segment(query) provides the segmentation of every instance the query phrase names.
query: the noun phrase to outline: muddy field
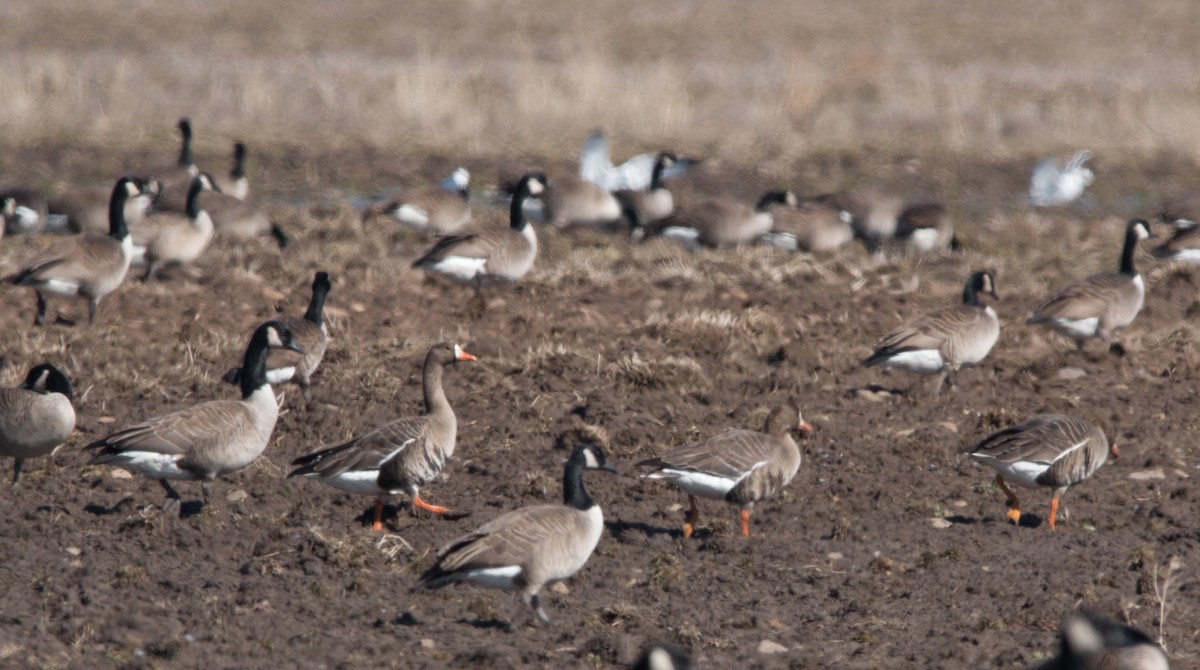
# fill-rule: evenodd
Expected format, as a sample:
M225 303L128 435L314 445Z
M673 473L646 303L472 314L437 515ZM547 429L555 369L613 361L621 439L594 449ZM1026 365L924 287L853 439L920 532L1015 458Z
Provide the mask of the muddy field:
M839 255L812 257L759 248L694 253L660 240L641 245L593 232L539 231L543 252L532 275L515 287L493 292L483 318L469 318L464 289L427 282L408 266L428 242L384 222L362 226L349 198L442 178L454 158L394 156L365 148L331 156L281 147L254 154L251 188L295 241L282 253L268 240L239 245L221 239L197 264L148 286L132 280L102 304L97 326L32 328L34 295L14 286L0 289L0 384L15 385L31 365L48 360L68 371L77 391L78 431L53 459L30 462L20 486L0 495L0 558L8 583L0 597L0 665L7 667L396 667L611 667L629 664L644 644L667 640L690 648L702 668L1028 668L1052 653L1061 619L1076 607L1089 609L1164 637L1175 668L1200 665L1200 610L1194 570L1200 564L1196 376L1200 371L1199 272L1138 257L1150 288L1146 308L1124 337L1129 353L1119 358L1095 343L1083 354L1022 322L1035 303L1062 280L1116 267L1124 221L1185 187L1198 167L1184 158L1098 158L1098 184L1073 208L1034 212L1021 202L1031 161L823 154L763 174L746 165L711 162L675 185L681 200L717 190L745 197L786 183L803 193L878 182L910 198L941 197L956 215L966 251L943 257L872 261L858 245ZM328 270L335 279L327 310L333 338L307 411L295 386L280 388L284 409L267 452L254 466L219 483L213 504L201 508L199 486L183 482L184 518L164 517L156 483L85 465L79 447L120 427L193 402L237 394L219 378L240 357L247 331L275 313L303 313L314 270ZM511 508L559 499L562 462L571 443L584 438L602 443L621 473L588 475L587 486L604 508L607 530L586 568L543 601L556 626L536 627L517 596L466 585L431 593L410 591L440 545ZM468 515L453 521L412 513L402 496L388 510L386 539L369 531L370 500L284 477L293 458L420 407L419 365L430 343L456 340L480 359L448 370L446 388L460 421L458 452L425 498ZM737 533L735 508L705 501L696 537L680 537L685 496L662 483L639 480L634 463L676 445L732 427L760 428L770 406L796 399L816 431L803 443L804 463L784 497L756 508L749 541ZM987 433L1045 410L1110 421L1123 456L1064 497L1071 517L1047 531L1048 492L1025 492L1023 527L1010 526L991 472L959 455ZM875 339L910 316L957 300L967 274L987 267L997 272L1003 332L992 356L935 399L918 378L860 368ZM103 178L172 155L40 147L5 151L0 169L38 188ZM501 225L504 215L484 192L501 175L531 167L568 174L571 150L558 157L472 163L477 225ZM46 241L25 237L0 241L0 273L7 274ZM1182 563L1166 593L1161 589L1172 556ZM225 156L201 155L202 164L224 170Z

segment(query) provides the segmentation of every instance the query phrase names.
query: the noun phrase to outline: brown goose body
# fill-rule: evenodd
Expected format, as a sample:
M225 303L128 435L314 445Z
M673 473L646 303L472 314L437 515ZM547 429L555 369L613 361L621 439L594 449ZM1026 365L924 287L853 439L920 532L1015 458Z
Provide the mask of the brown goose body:
M290 243L288 237L277 224L273 224L266 212L253 203L226 193L221 188L203 189L198 196L198 205L211 219L215 235L246 239L271 235L282 249ZM211 183L212 175L206 175Z
M0 390L0 456L15 458L12 486L17 484L25 459L49 456L69 437L75 426L76 417L72 404L72 393L68 378L50 364L42 364L31 369L19 387Z
M768 417L766 433L739 429L731 430L706 439L674 449L658 457L642 461L637 465L654 468L644 478L667 480L683 489L689 495L690 511L683 530L685 538L692 534L698 515L695 498L699 497L723 500L741 508L742 534L747 537L749 514L755 502L777 496L796 474L801 462L800 449L788 431L795 429L808 433L812 430L794 407L781 406L774 409Z
M1071 615L1064 623L1060 637L1060 652L1058 656L1038 666L1035 670L1169 670L1169 661L1163 649L1144 633L1131 627L1117 624L1086 612L1078 612Z
M1189 197L1181 198L1164 205L1159 213L1159 218L1163 223L1168 224L1177 229L1188 228L1193 228L1200 224L1200 195L1194 195Z
M383 498L402 492L409 496L413 506L438 514L447 513L447 509L429 504L420 498L419 489L438 475L455 450L457 421L441 384L444 366L461 361L477 360L458 345L443 342L433 346L426 355L422 377L425 411L421 416L395 419L339 445L319 450L293 461L297 468L287 476L310 477L349 493L368 494L377 496L373 529L382 530Z
M675 214L645 227L645 235L659 235L679 241L689 246L702 246L714 248L728 247L755 241L772 229L773 221L770 210L772 204L796 205L795 195L788 191L772 191L763 195L754 207L726 198L711 199L680 210Z
M613 195L619 203L623 212L632 209L638 222L643 225L650 225L675 213L675 205L672 193L664 184L664 171L677 164L678 158L671 152L660 152L656 158L649 187L645 190L622 189L614 192Z
M765 241L782 248L807 252L826 252L838 249L855 239L849 216L831 204L813 201L801 203L794 207L776 205L771 208L773 223L771 231L764 236Z
M621 205L613 195L595 184L578 177L571 176L556 179L553 184L547 188L541 199L543 204L545 220L556 227L581 226L597 226L613 224L621 218Z
M66 232L104 234L109 231L109 205L112 189L111 185L98 185L89 187L65 191L51 198L49 202L49 212L53 215L66 216ZM124 217L127 225L133 226L138 225L147 214L153 201L159 192L160 186L156 179L141 180L142 186L140 193L126 199L124 207Z
M1116 458L1118 454L1115 445L1111 446L1103 431L1086 420L1058 414L1045 414L1035 416L990 435L968 452L970 457L996 470L996 480L1010 501L1009 518L1016 524L1020 518L1019 500L1004 482L1012 482L1024 487L1053 489L1048 527L1054 530L1060 497L1069 487L1090 478L1105 462L1110 455Z
M364 221L376 216L388 216L410 227L432 235L452 235L463 231L470 223L472 213L469 188L470 172L460 166L442 184L415 188L369 208L364 213Z
M835 207L849 216L856 235L863 239L869 251L876 254L881 254L885 245L896 235L900 213L903 209L903 200L895 194L868 188L853 191L839 192L819 196L813 200Z
M921 203L906 207L898 216L895 234L897 241L902 242L911 251L924 253L954 249L958 247L953 224L945 207L937 203Z
M183 213L167 211L156 212L144 218L140 224L131 230L136 259L138 249L147 268L143 278L144 282L151 280L160 268L172 264L182 265L194 262L207 247L214 234L213 220L201 205L200 194L212 188L212 184L206 174L195 177L188 191L187 205Z
M1200 265L1200 225L1195 224L1176 227L1171 237L1160 245L1155 248L1153 252L1154 256L1161 259L1184 262L1194 265Z

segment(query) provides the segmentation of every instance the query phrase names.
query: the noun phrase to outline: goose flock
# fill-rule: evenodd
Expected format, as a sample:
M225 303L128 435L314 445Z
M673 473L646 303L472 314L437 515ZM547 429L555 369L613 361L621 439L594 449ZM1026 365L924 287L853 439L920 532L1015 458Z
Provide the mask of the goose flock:
M387 219L435 237L411 267L471 288L477 318L487 307L484 291L521 281L538 262L538 225L624 231L637 241L661 236L689 247L722 248L761 243L810 252L831 252L858 239L873 253L948 253L960 247L951 218L941 203L904 203L884 193L860 192L801 199L789 190L767 190L752 204L718 195L677 209L668 185L700 161L664 151L639 155L624 165L613 165L603 135L594 134L585 141L579 176L551 180L539 170L525 173L510 190L507 227L473 228L469 173L458 167L442 184L408 191L364 208L363 223ZM123 176L105 190L87 189L42 201L20 189L3 193L3 231L51 236L51 241L4 280L15 288L31 288L36 300L34 327L46 327L49 298L86 301L89 325L95 323L102 300L120 288L132 266L143 266L142 281L150 282L167 269L196 262L216 235L273 238L283 248L290 239L249 197L245 143L236 142L230 174L217 178L198 169L191 154L192 126L185 118L177 124L182 140L178 161L140 176ZM267 451L281 409L271 385L294 383L311 404L313 378L332 344L323 309L333 286L329 271L315 272L308 309L302 316L279 316L256 327L247 339L240 364L223 377L241 391L238 399L210 399L146 419L88 443L89 464L119 468L156 480L168 496L162 508L179 515L181 497L171 482L198 481L207 505L215 480L248 467ZM462 582L519 593L538 621L551 622L538 597L543 589L578 574L601 543L605 517L583 483L588 470L617 471L600 445L574 444L562 472L562 502L510 510L443 546L419 578L417 588L436 589ZM426 352L422 375L423 413L364 426L355 437L296 458L289 476L313 480L343 492L375 497L372 531L384 532L383 505L402 493L414 509L449 517L450 510L423 499L421 490L447 484L443 469L455 453L459 421L442 386L446 369L478 359L454 342L439 342ZM802 448L793 435L811 436L813 429L794 400L770 410L763 432L739 427L670 449L636 464L644 479L665 481L688 496L681 538L692 539L701 521L697 498L720 500L738 507L740 535L751 538L750 513L756 503L780 497L802 467ZM1108 424L1078 416L1038 414L986 435L965 454L995 471L995 482L1007 500L1007 519L1021 525L1021 503L1009 484L1050 492L1047 529L1057 529L1060 501L1066 490L1091 478L1118 450ZM863 368L890 367L937 377L940 394L961 370L982 363L1000 339L1001 319L984 297L999 301L994 273L978 269L964 283L961 301L914 317L879 339ZM1091 338L1118 346L1117 334L1134 322L1145 300L1146 284L1134 265L1138 244L1155 236L1146 219L1132 219L1125 228L1118 269L1073 281L1043 300L1025 323L1048 327L1083 348ZM69 439L76 422L71 380L53 363L32 364L20 387L0 390L0 455L15 459L12 483L17 486L25 460L48 456ZM1143 635L1089 615L1072 617L1064 627L1063 644L1062 667L1153 669L1168 667L1163 651ZM1091 155L1083 151L1064 167L1042 163L1035 170L1030 198L1039 206L1060 206L1078 197L1094 176L1081 166ZM1176 234L1154 254L1185 261L1200 257L1188 244L1197 228L1186 203L1164 213ZM666 647L647 650L639 667L692 667L681 649ZM1143 651L1105 655L1107 647L1137 646Z

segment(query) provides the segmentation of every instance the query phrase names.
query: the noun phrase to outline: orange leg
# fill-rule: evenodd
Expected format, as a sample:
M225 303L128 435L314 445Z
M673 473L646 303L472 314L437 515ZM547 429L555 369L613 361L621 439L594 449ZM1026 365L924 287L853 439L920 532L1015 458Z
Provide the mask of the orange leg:
M1059 505L1059 499L1057 495L1053 495L1051 500L1049 522L1049 530L1053 531L1055 529L1056 521Z
M372 526L373 531L383 531L382 514L384 505L382 500L375 500L375 509L374 520Z
M683 535L684 539L690 538L694 531L695 524L698 520L698 509L695 497L690 494L688 496L690 508L683 527Z
M451 511L447 508L430 504L424 501L418 495L412 497L412 504L414 507L422 509L438 515L443 515Z
M1007 517L1016 525L1019 525L1021 516L1020 507L1020 503L1017 497L1007 485L1001 475L997 474L996 481L998 485L1008 498L1010 508L1007 513Z
M745 537L750 537L749 526L750 511L747 507L740 510L740 515L742 535Z

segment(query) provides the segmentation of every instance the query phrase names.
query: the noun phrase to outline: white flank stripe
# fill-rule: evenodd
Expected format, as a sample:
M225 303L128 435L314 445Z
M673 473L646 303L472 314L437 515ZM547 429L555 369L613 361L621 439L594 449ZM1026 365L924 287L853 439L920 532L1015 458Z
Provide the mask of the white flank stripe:
M665 479L675 484L689 494L705 498L722 499L736 485L740 478L736 479L698 472L666 468L646 475L647 478L656 479Z
M523 572L521 566L505 566L500 567L471 570L464 573L465 579L484 587L510 590L514 589L514 579Z
M377 495L390 492L382 491L377 482L379 470L355 470L346 472L330 478L323 478L322 481L344 492L355 494Z
M44 282L39 289L53 294L64 296L72 296L77 295L80 286L78 282L60 279L49 279Z
M425 210L408 204L404 204L394 209L394 217L401 222L408 225L419 228L427 228L429 221L429 215Z
M889 367L900 367L921 374L934 374L942 370L946 362L938 350L930 349L919 350L902 352L893 355L880 364Z
M698 246L699 232L696 228L677 226L671 226L664 229L661 233L664 238L670 239L689 247L694 247Z
M460 281L467 282L471 281L482 271L486 264L486 259L454 256L449 256L430 266L434 271L454 278Z
M126 468L156 479L192 480L196 477L190 472L182 469L178 465L179 455L170 455L153 452L127 451L122 453L112 460L108 464Z

